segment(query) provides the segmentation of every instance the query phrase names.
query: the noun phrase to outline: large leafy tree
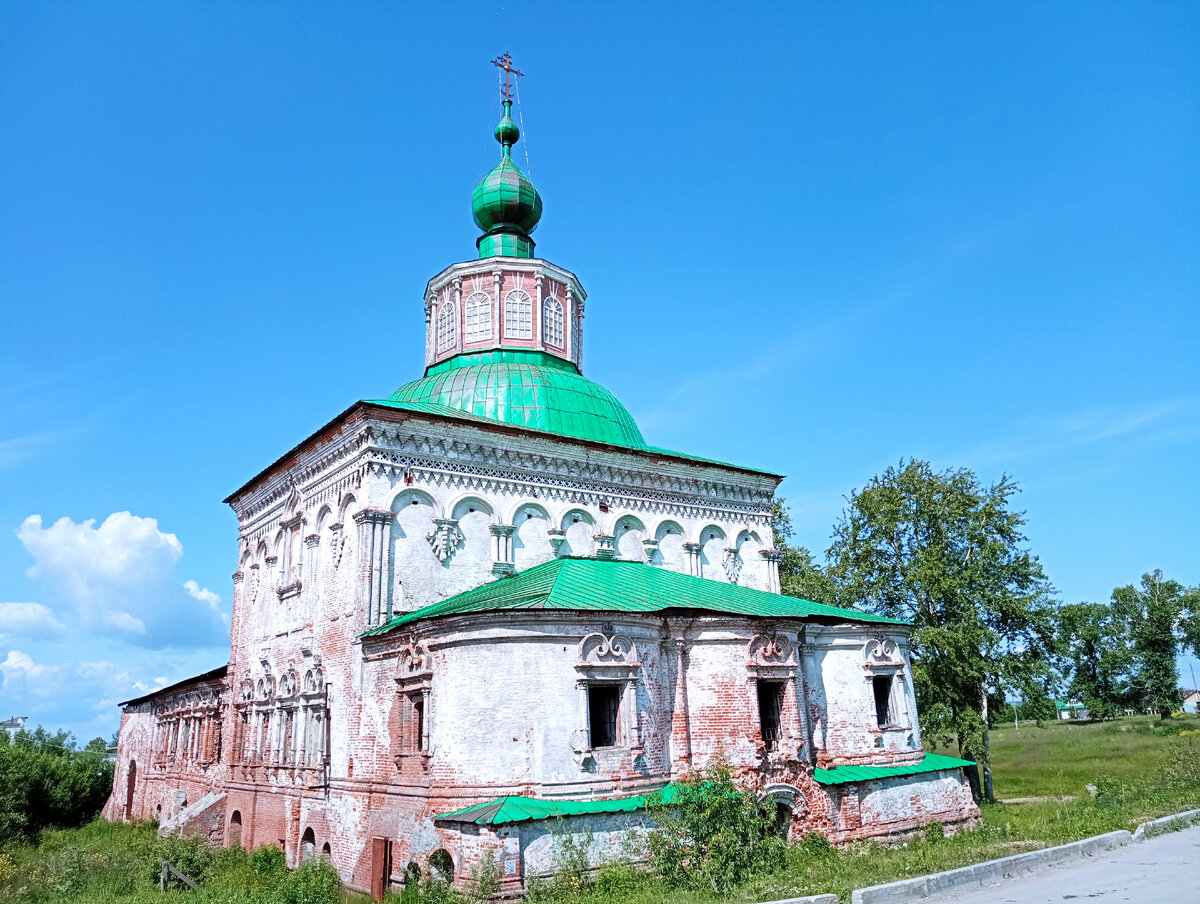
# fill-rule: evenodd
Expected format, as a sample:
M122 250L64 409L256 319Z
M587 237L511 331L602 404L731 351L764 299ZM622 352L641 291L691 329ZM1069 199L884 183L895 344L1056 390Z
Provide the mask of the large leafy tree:
M1200 655L1200 588L1187 589L1177 581L1164 579L1161 572L1157 570L1143 575L1140 588L1130 585L1114 589L1112 599L1113 610L1126 624L1135 664L1134 690L1141 703L1156 710L1164 720L1182 703L1177 665L1177 655L1187 646Z
M1092 717L1104 719L1120 716L1131 699L1131 684L1133 661L1126 621L1114 607L1095 603L1066 604L1058 609L1056 626L1068 695L1083 701Z
M850 495L827 556L840 601L912 623L913 678L921 709L925 735L935 741L957 740L963 754L984 763L988 786L986 729L988 700L1003 688L1031 687L1046 671L1054 640L1052 590L1039 562L1025 546L1024 516L1009 507L1018 486L1007 476L987 487L968 469L935 472L928 462L911 460L890 468ZM978 796L978 775L968 772Z

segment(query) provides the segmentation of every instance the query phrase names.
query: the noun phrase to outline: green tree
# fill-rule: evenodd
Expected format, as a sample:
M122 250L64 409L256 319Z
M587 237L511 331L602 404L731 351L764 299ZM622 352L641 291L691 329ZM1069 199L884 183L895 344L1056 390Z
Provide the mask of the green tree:
M1057 612L1056 631L1067 683L1067 696L1083 701L1092 717L1104 719L1114 718L1121 715L1130 699L1130 674L1133 661L1125 621L1113 607L1093 602L1062 605Z
M36 840L42 830L51 827L76 827L94 818L111 792L114 768L104 753L91 750L76 750L73 738L66 732L51 733L39 727L31 732L21 731L10 744L6 733L0 733L0 848L7 843Z
M789 509L784 499L778 499L773 503L772 518L773 543L780 556L778 565L781 594L834 605L838 599L833 584L825 570L816 562L808 549L802 546L793 546L791 542L792 532L792 521Z
M786 855L786 841L776 833L774 808L759 801L755 793L736 784L726 760L719 756L712 765L672 785L669 799L662 791L651 795L649 805L657 826L647 834L651 866L666 884L679 887L710 888L719 894L724 894L755 876L763 875L781 867Z
M1164 579L1160 570L1143 575L1140 588L1130 585L1114 589L1112 599L1113 610L1126 624L1132 648L1134 666L1133 691L1142 704L1154 708L1165 720L1181 705L1182 697L1178 684L1177 655L1187 647L1200 655L1200 638L1194 628L1200 615L1200 588L1187 589L1177 581Z
M936 473L926 461L908 460L872 479L862 490L852 492L827 554L840 601L912 623L913 680L921 708L924 734L934 742L956 739L963 754L985 765L985 788L991 797L986 730L989 698L1004 688L1023 688L1048 671L1048 655L1053 648L1052 589L1036 557L1025 548L1024 515L1009 508L1018 486L1007 476L987 487L968 469L954 469ZM975 792L979 796L978 774L968 770Z

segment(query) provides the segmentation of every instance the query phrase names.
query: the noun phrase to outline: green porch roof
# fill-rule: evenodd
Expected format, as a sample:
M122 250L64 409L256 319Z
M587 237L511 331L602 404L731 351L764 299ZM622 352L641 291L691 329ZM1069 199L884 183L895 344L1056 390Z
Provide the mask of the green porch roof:
M833 785L876 780L959 768L965 766L973 765L972 761L942 755L927 753L921 762L913 764L897 766L843 766L830 769L815 768L814 777L819 784Z
M435 820L468 822L480 825L496 825L564 816L575 816L637 811L645 807L651 794L640 794L628 797L600 800L549 800L510 795L435 816ZM663 802L670 803L674 796L674 785L669 784L661 789Z
M551 800L512 795L494 799L435 816L435 820L466 822L482 825L498 825L549 818L637 811L646 807L651 794L639 794L633 796L601 800ZM954 769L974 764L967 760L935 754L927 754L920 763L903 766L847 766L829 770L816 768L813 777L819 784L834 785L871 781ZM674 800L677 785L671 783L661 789L662 801L669 804Z
M374 636L420 620L468 613L520 609L631 612L645 613L677 609L693 609L752 617L825 618L844 621L896 624L906 623L885 617L679 573L637 562L566 557L550 560L511 577L503 578L397 617L361 635Z

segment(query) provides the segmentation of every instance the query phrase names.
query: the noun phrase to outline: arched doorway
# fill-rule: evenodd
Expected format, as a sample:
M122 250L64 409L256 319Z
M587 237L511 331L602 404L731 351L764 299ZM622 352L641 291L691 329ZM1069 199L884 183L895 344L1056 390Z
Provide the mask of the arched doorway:
M453 884L454 876L454 863L450 853L441 847L431 854L428 861L432 877L448 884Z
M229 834L229 846L241 846L242 836L242 817L239 810L234 810L230 817Z
M315 834L312 828L310 827L304 831L301 841L301 862L305 862L314 858L316 849L315 842Z
M125 820L128 821L132 819L134 796L136 784L136 761L131 760L129 766L127 776L126 801L125 806Z

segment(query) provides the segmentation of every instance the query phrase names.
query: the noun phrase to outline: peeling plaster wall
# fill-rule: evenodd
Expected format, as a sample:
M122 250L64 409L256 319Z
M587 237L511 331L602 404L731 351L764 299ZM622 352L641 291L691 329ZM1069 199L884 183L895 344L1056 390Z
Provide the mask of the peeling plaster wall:
M777 782L800 791L792 831L820 828L841 839L874 833L847 793L828 794L811 779L814 762L896 762L921 756L910 683L904 692L910 726L881 733L876 724L870 678L866 650L885 639L893 643L891 669L901 669L908 653L903 631L880 638L869 626L837 627L777 623L787 655L764 659L752 644L769 626L744 618L513 612L455 617L362 641L366 627L497 578L561 555L594 555L610 542L614 555L712 579L768 589L777 581L773 562L761 555L777 477L584 445L543 436L375 410L353 411L231 500L240 525L221 763L202 769L165 766L160 776L141 771L153 756L154 734L149 704L130 706L123 717L116 786L105 815L124 817L123 768L138 760L133 816L174 808L180 789L192 803L214 788L226 791L223 830L247 846L280 843L294 867L307 828L353 888L370 887L372 838L393 839L393 875L444 847L462 877L486 850L520 848L534 874L550 869L549 829L530 825L507 832L434 823L434 815L506 793L574 797L637 793L682 775L724 753L742 779L760 788ZM624 705L621 740L615 748L588 750L584 680L632 680ZM248 726L265 714L273 724L302 698L322 707L326 736L315 747L293 732L290 760L262 744ZM952 775L945 789L914 783L909 817L900 798L869 807L870 818L896 825L935 812L962 779ZM759 727L755 679L785 682L780 749L764 757ZM580 643L591 634L628 636L636 648L636 664L594 663L581 667ZM606 858L627 831L622 816L570 824L570 832L593 832ZM287 674L320 674L320 690L281 696ZM422 700L426 750L412 747L417 700ZM418 671L403 673L415 655Z

